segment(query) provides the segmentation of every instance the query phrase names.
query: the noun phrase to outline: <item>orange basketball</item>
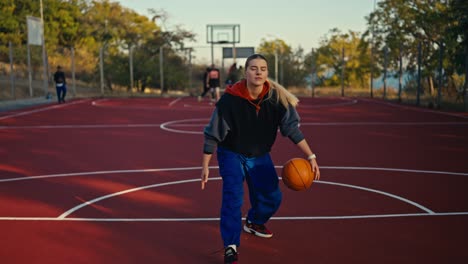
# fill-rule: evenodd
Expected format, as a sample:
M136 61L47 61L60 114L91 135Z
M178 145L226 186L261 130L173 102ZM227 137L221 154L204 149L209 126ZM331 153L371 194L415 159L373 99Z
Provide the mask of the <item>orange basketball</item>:
M300 191L308 189L311 185L315 179L315 175L313 171L310 163L308 160L301 158L294 158L287 161L284 165L282 171L282 179L285 185L289 188L296 191Z

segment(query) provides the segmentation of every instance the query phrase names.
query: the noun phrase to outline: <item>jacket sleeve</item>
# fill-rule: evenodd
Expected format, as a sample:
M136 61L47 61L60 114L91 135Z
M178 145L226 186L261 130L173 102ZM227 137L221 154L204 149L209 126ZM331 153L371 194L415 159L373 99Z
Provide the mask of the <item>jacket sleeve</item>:
M289 106L284 115L280 123L280 131L283 136L287 137L295 144L299 143L301 141L305 138L299 127L300 118L294 106L289 105Z
M211 119L208 125L204 129L204 143L203 152L206 154L212 154L216 148L217 144L225 139L230 129L227 123L219 114L217 108L213 112Z

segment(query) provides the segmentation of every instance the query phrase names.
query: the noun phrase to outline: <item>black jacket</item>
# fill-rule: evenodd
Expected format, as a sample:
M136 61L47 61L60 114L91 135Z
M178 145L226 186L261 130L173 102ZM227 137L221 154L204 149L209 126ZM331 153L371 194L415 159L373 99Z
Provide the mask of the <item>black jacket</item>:
M272 146L275 141L278 129L279 129L282 135L288 137L296 144L301 141L304 137L298 126L300 119L298 114L295 108L291 106L287 109L277 101L273 90L273 96L266 98L260 103L258 113L255 106L245 98L226 93L222 96L217 104L210 121L204 130L205 142L203 151L207 154L212 154L217 145L238 153L251 157L260 156L271 151Z

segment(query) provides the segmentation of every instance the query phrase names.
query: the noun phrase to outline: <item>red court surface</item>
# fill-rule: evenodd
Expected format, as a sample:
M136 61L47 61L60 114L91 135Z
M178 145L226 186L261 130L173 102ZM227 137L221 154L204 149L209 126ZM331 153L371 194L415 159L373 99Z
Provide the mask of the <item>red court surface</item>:
M197 102L195 98L89 99L0 113L0 263L222 263L222 243L218 229L221 188L216 159L212 159L210 179L205 190L200 190L200 178L203 136L202 131L214 107L207 102ZM307 191L297 192L288 189L281 183L283 204L268 226L274 233L273 239L264 239L242 233L239 263L468 263L468 115L457 113L444 113L368 99L302 98L298 110L302 118L301 128L317 156L322 176ZM282 164L291 158L302 156L298 148L279 134L271 155L280 173ZM248 200L245 196L244 211L248 210Z

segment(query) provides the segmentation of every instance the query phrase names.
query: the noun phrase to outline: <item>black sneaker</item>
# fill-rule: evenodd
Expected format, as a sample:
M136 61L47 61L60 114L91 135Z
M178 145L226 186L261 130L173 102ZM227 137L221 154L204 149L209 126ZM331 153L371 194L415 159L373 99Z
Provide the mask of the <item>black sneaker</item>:
M246 220L246 222L244 226L244 230L245 232L253 234L260 237L266 238L270 238L274 235L273 234L269 229L267 229L265 225L261 224L255 224L251 222L248 220Z
M227 264L237 264L238 259L238 255L235 249L231 247L227 247L225 250L224 257L224 263Z

